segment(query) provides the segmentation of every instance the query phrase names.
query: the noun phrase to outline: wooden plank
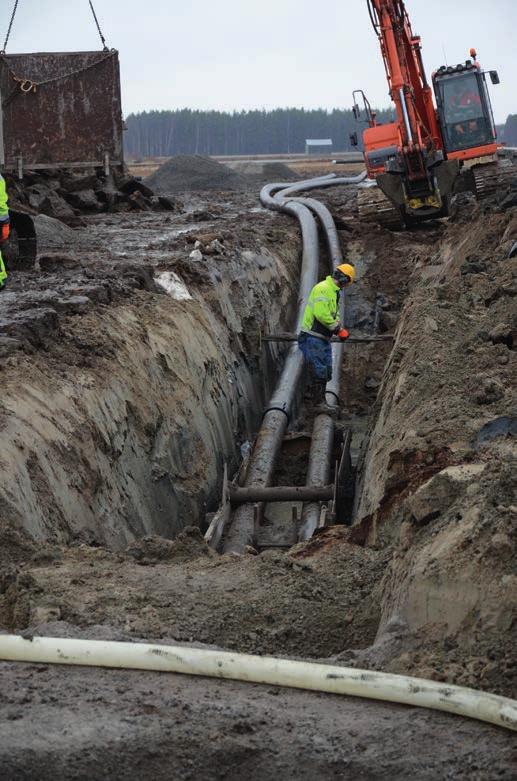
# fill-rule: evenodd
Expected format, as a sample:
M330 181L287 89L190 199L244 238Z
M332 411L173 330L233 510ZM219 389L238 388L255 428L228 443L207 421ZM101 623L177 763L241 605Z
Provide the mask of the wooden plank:
M222 500L220 508L215 514L204 537L205 540L212 549L217 550L231 517L231 507L229 499L229 489L227 467L226 462L224 468L223 479Z
M383 335L369 336L351 336L346 340L342 342L337 337L333 337L330 341L333 343L340 343L344 345L351 343L357 344L364 343L384 342L393 340L394 336L391 334L381 334ZM261 336L261 342L294 342L298 341L298 335L287 333L280 333L278 334L267 334Z

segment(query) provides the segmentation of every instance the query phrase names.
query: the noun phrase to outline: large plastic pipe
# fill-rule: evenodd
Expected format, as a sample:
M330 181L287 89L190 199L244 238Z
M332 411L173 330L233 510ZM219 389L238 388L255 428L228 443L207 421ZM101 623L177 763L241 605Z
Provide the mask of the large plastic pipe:
M298 193L329 186L359 184L366 178L366 171L354 177L337 177L333 175L298 183L280 191L277 195L286 200L294 196L294 200L307 206L318 218L324 230L327 241L332 269L338 267L343 261L339 238L332 215L326 206L316 199L297 197ZM330 416L320 415L314 421L306 480L306 486L328 483L330 475L334 434L334 421ZM329 407L338 407L340 392L340 380L344 351L343 344L332 344L333 376L326 388L326 400ZM319 525L320 513L320 502L312 501L304 504L298 538L301 542L310 538ZM343 322L344 312L344 302L342 297L340 309L340 318Z
M334 422L332 417L323 414L316 417L313 427L306 480L306 486L325 484L329 481L330 477L334 439ZM343 258L338 234L333 217L328 208L317 199L296 197L296 201L309 207L318 218L324 230L329 251L331 268L335 269L343 262ZM326 400L329 407L337 407L339 403L340 378L343 360L344 346L340 343L334 343L332 347L333 378L326 386ZM320 501L314 500L303 505L301 523L298 534L298 540L303 541L311 538L318 527L320 516ZM340 320L343 321L344 311L343 296L340 307ZM280 193L283 198L286 192L297 192L296 186ZM355 176L354 181L363 179ZM308 189L306 183L302 187ZM335 184L335 177L331 183Z
M303 356L295 343L288 352L280 379L266 411L251 454L246 476L245 486L268 486L272 480L283 439L288 423L303 369ZM303 247L297 315L297 330L300 326L303 313L303 305L316 281L319 261L318 233L316 222L310 210L306 206L296 203L281 203L272 197L271 193L275 188L275 184L264 187L261 193L261 201L267 206L286 212L299 220L302 232ZM234 514L223 545L223 553L243 553L247 546L253 546L255 541L255 513L253 505L241 505Z
M286 199L301 192L340 185L358 185L365 181L367 175L366 170L357 175L350 177L339 177L333 174L325 177L321 177L292 184L282 191L281 195Z
M306 488L317 485L326 485L330 482L332 454L334 442L334 422L331 416L324 414L318 414L314 420L306 479ZM301 522L298 534L298 540L303 541L311 538L314 532L319 527L320 513L320 501L328 501L332 498L333 492L330 497L323 498L317 497L307 500L303 505Z
M75 665L144 670L212 677L347 695L439 710L483 721L517 731L517 701L491 694L462 687L399 675L307 662L189 647L41 637L29 639L11 635L0 635L0 660L33 663Z
M340 252L339 242L331 214L324 205L310 199L285 198L285 192L292 196L298 192L335 184L357 184L364 179L366 174L354 177L336 177L332 175L299 182L294 185L286 183L272 183L263 187L260 194L261 203L268 208L295 216L299 221L302 232L303 250L297 311L296 332L301 328L305 303L317 279L319 260L318 232L313 212L317 214L324 228L331 255L336 258L335 252ZM283 439L289 420L303 370L303 355L294 343L287 355L281 377L267 407L258 436L255 441L247 471L245 486L268 486L272 480ZM256 514L253 505L241 505L234 514L223 545L223 553L243 553L246 547L254 545L256 533L255 524ZM336 346L336 357L340 346Z

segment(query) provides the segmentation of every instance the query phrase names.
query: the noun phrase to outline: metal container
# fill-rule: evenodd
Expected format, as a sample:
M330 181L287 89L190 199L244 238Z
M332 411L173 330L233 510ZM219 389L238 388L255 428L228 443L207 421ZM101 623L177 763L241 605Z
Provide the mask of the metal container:
M0 126L0 162L6 170L17 171L21 177L24 169L81 168L100 166L106 167L123 164L123 126L118 52L114 50L66 53L37 53L0 55L0 89L1 103Z

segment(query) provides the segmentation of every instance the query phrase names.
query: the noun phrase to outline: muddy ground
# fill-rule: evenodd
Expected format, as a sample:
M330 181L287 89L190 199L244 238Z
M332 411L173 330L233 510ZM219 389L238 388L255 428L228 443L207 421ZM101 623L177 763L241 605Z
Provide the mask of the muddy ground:
M276 373L273 359L258 352L256 328L287 330L293 308L299 238L289 218L262 212L250 192L189 195L176 215L97 215L40 259L40 273L14 276L2 306L2 469L12 479L1 487L0 624L3 630L61 636L189 642L256 653L316 659L405 673L517 696L515 655L516 627L515 372L517 259L507 257L517 237L517 208L493 203L483 208L464 203L453 220L398 234L356 223L354 195L328 191L320 194L336 215L345 253L358 265L360 280L347 308L350 330L394 333L394 343L348 347L343 374L344 411L338 425L354 427L358 477L353 528L334 527L295 549L240 557L216 555L203 541L204 513L216 507L224 460L237 465L239 445L256 431L263 401ZM513 778L517 757L512 733L439 714L300 692L148 674L0 664L2 760L8 778L301 778ZM184 287L191 298L177 299Z

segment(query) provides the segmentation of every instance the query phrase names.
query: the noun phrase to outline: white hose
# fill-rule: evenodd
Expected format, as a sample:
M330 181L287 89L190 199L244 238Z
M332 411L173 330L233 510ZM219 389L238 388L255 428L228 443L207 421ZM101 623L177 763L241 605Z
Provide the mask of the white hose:
M491 723L517 731L517 701L472 689L404 676L321 664L178 646L170 646L75 639L35 637L31 640L11 635L0 635L0 660L36 663L80 665L179 673L298 688L373 699L445 711Z

